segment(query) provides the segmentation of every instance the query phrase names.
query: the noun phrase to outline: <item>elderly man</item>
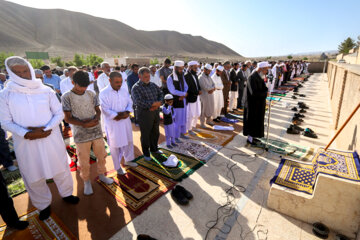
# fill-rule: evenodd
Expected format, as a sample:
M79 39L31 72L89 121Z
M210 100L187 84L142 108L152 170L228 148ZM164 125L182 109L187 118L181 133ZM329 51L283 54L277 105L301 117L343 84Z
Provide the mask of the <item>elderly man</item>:
M216 70L215 74L211 77L214 83L215 88L214 95L214 109L212 117L213 117L213 121L218 122L220 122L221 115L221 111L224 106L223 87L224 87L221 79L221 75L224 68L223 66L218 65L216 69Z
M188 104L187 105L187 130L190 132L188 133L194 135L193 129L196 128L197 121L201 114L201 100L200 102L201 88L199 82L199 80L197 74L198 62L196 61L190 61L188 64L189 68L187 73L185 75L185 79L188 86L188 94L186 98Z
M0 121L3 128L13 133L14 147L20 171L30 198L34 206L40 210L39 220L45 220L50 216L51 212L50 207L52 196L45 179L53 179L57 186L61 197L68 203L76 204L79 202L79 198L72 195L73 189L73 183L68 164L69 158L58 126L64 117L60 103L56 97L55 92L48 87L42 84L41 80L35 78L34 70L30 64L25 59L15 56L6 59L5 65L11 79L8 85L0 94Z
M201 96L201 113L200 120L202 129L203 128L205 128L205 119L207 124L213 126L214 124L211 117L213 116L214 112L214 91L216 90L215 85L211 77L210 78L210 74L212 70L212 66L209 64L205 64L204 70L202 74L200 75L199 80L200 86L203 91L202 95Z
M55 74L52 74L51 70L49 66L45 65L46 66L41 67L41 69L44 73L44 83L50 84L54 87L56 92L59 93L60 93L60 84L61 80L59 76Z
M158 148L159 130L160 117L159 116L159 107L161 106L163 99L163 94L160 88L150 81L150 71L147 67L142 67L139 71L139 76L140 80L134 85L131 91L131 95L134 103L137 106L140 130L141 134L141 145L145 160L151 161L150 152L157 153L161 153Z
M267 93L268 89L265 84L264 80L266 75L268 71L269 66L267 62L260 62L257 67L257 68L250 76L248 80L247 89L247 95L245 104L244 115L244 125L243 132L244 136L248 136L248 143L252 144L256 144L259 140L255 138L259 138L264 137L264 122L266 102Z
M223 89L224 103L224 107L222 110L222 114L225 116L227 113L228 103L229 93L231 85L230 74L231 65L229 61L225 61L223 65L224 69L222 73L221 77L223 84L224 88Z
M243 109L243 105L244 87L246 86L247 80L246 74L247 66L246 64L242 64L241 69L238 71L239 83L238 95L237 108L242 109Z
M173 96L174 98L173 102L173 106L175 114L175 136L176 142L182 142L178 139L181 137L188 140L188 137L184 135L187 131L186 127L187 115L186 117L187 110L186 101L188 86L185 79L183 69L184 71L184 62L179 60L174 62L174 70L172 74L170 74L167 80L167 87L169 91Z
M157 70L155 66L153 65L152 65L149 67L151 72L150 74L151 78L150 81L154 83L159 87L161 88L162 84L162 82L157 72Z
M104 89L108 84L109 86L109 76L110 72L111 72L109 63L107 62L102 62L101 64L101 68L103 72L103 73L98 76L97 81L97 85L100 93L102 89Z
M101 91L99 96L105 124L105 130L111 153L115 170L121 175L126 173L121 167L121 163L127 166L137 167L137 164L130 161L134 160L134 150L132 130L131 122L129 116L133 109L132 107L133 103L127 89L121 87L123 82L121 73L117 72L111 72L109 76L110 78L110 83L106 88ZM124 156L125 163L121 160Z
M60 76L61 81L62 80L68 77L69 75L69 70L68 69L64 69L63 75Z
M68 91L70 91L74 86L72 82L72 79L75 72L79 70L74 66L70 66L69 68L68 66L68 77L64 79L60 82L60 87L61 93L62 95Z
M159 70L159 74L162 82L162 90L164 95L168 94L169 92L167 85L167 80L169 76L172 72L171 67L170 69L171 61L172 60L168 59L169 58L165 59L164 64Z

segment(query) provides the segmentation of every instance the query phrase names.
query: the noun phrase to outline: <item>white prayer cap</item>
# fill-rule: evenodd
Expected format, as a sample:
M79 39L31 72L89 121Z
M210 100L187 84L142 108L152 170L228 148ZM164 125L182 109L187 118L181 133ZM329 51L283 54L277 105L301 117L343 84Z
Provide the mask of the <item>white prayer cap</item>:
M207 63L205 66L206 69L211 70L213 69L212 65L211 65Z
M269 63L264 61L265 62L259 62L257 65L257 69L264 68L271 66Z
M169 94L166 94L164 98L164 100L172 100L173 99L173 95Z
M222 71L224 70L224 67L220 65L217 67L217 70Z
M196 61L190 61L189 63L188 61L188 66L198 65L200 64Z
M245 64L250 63L252 62L250 60L246 60L245 63Z
M174 63L174 66L177 67L183 67L184 65L184 61L178 60L177 59Z
M164 163L163 161L162 164L167 167L177 167L179 161L177 157L175 155L171 154Z

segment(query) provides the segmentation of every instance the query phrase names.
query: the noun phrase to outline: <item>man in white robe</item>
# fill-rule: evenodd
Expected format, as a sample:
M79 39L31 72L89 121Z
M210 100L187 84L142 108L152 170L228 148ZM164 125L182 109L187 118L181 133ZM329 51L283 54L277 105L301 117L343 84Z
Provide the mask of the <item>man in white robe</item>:
M60 91L62 95L68 91L70 91L74 86L72 82L72 78L75 72L79 70L74 66L72 66L68 68L68 77L63 79L60 83Z
M101 67L103 71L103 73L99 75L97 80L97 84L99 91L99 92L107 86L109 85L109 75L111 71L111 69L109 63L105 62L102 62L101 65Z
M53 179L56 184L60 194L64 201L74 204L79 203L79 198L72 195L73 189L73 182L68 163L70 160L65 147L59 127L58 127L64 116L61 105L53 90L43 84L41 80L35 78L35 74L31 64L21 57L14 56L6 59L5 65L11 79L6 88L0 92L0 120L2 128L13 133L14 148L21 174L26 188L33 205L40 210L39 220L45 220L51 215L50 205L52 200L52 196L45 179Z
M200 96L202 93L197 74L198 62L196 61L190 61L188 64L189 68L187 72L184 77L188 86L187 96L186 99L188 104L187 105L187 122L186 126L187 130L191 135L195 135L196 134L192 131L196 129L197 122L201 114L201 105Z
M214 111L212 117L215 122L218 122L220 118L221 114L221 111L224 106L223 87L224 89L223 83L221 79L221 74L224 69L224 67L219 65L220 66L217 66L215 74L211 77L215 85L215 89L216 89L213 94L214 96Z
M201 98L201 114L200 118L201 126L202 128L206 128L205 124L205 120L208 125L213 126L214 124L211 117L213 116L214 110L214 97L215 85L210 76L209 76L213 67L209 64L206 64L204 68L204 72L200 75L199 80L200 86L203 92L202 91Z
M134 151L131 120L130 122L129 113L133 111L133 103L127 89L121 87L122 85L122 75L118 72L111 72L109 76L110 78L110 84L101 91L99 95L101 107L105 124L105 130L115 169L117 170L118 174L125 174L125 171L122 169L121 164L134 167L138 166L135 162L131 162L134 158ZM122 162L122 157L124 157L125 163Z

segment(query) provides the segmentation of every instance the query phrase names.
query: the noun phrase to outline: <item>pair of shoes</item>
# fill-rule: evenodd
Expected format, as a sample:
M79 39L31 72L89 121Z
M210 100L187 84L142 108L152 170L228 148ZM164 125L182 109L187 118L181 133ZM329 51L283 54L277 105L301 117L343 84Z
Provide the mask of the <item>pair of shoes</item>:
M296 96L292 96L292 99L297 99L297 97Z
M79 197L71 195L67 197L64 197L63 199L64 201L71 204L78 204L80 200Z
M141 234L137 236L137 240L158 240L156 239L151 237L151 236L145 234Z
M300 109L299 113L305 113L308 112L304 109Z
M292 127L297 130L300 131L304 131L304 129L296 125L290 125L290 127Z
M124 165L127 166L132 167L136 167L139 165L137 163L129 161L130 162L125 162Z
M295 113L294 116L298 118L305 118L305 115L299 113Z
M306 95L302 94L298 95L301 97L306 97Z
M291 126L287 129L287 133L290 134L300 134L300 131L296 129L295 129L294 125L289 125Z
M299 102L298 105L300 108L305 109L309 109L309 108L305 103L301 102Z
M16 166L12 165L8 167L5 168L9 171L12 172L13 172L17 170L18 168Z
M299 110L295 107L294 107L290 110L297 112Z
M305 129L304 133L303 134L304 136L312 138L318 138L318 137L312 130L310 131L306 131L309 129Z
M193 198L193 195L183 187L178 185L177 185L173 191L172 189L171 195L175 202L179 204L180 205L187 205L192 198Z
M27 228L29 224L29 222L27 221L21 221L19 220L13 224L10 224L7 226L18 230L23 230Z
M303 122L303 119L297 117L293 117L292 120L292 121L296 121Z
M49 218L51 214L51 210L50 205L48 207L40 211L39 215L39 219L42 221L43 221Z

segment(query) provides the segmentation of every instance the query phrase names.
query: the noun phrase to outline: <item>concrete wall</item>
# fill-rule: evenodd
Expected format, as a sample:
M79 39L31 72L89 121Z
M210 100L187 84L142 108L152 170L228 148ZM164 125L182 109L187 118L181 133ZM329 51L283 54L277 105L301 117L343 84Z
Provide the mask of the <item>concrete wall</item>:
M360 66L357 65L329 62L327 72L328 78L328 82L331 104L333 115L334 128L338 130L346 120L353 110L360 102ZM337 148L345 150L357 150L360 154L360 108L336 139Z
M324 64L326 62L309 62L310 64L308 68L308 71L311 73L321 73L323 72Z

